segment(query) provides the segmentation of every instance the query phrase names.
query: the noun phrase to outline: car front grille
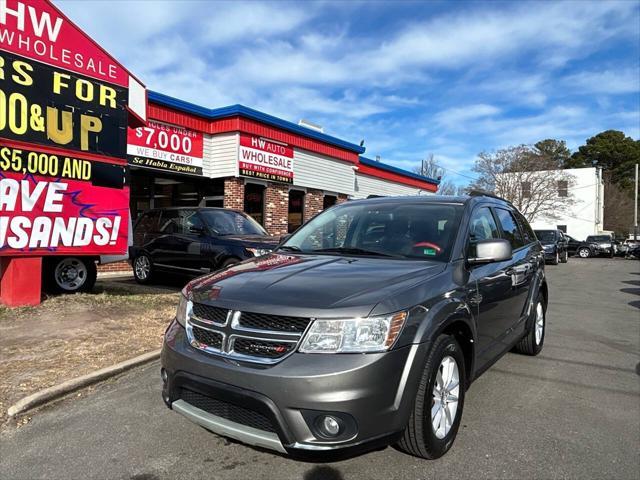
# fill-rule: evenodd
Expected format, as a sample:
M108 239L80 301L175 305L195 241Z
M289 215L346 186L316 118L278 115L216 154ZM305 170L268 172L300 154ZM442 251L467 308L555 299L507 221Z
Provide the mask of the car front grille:
M188 389L183 388L180 392L180 397L186 402L193 406L213 415L247 426L268 432L276 432L273 424L267 417L260 413L234 404L210 397Z
M243 337L234 339L233 346L233 351L239 354L267 358L279 358L283 357L292 351L296 347L296 343L273 341L266 341Z
M188 340L193 347L211 354L235 358L239 360L260 363L276 363L295 351L303 334L313 319L231 310L201 303L194 303L186 325Z
M228 310L221 308L208 305L201 303L194 303L192 313L197 317L203 320L218 323L223 323L226 321Z
M311 319L306 318L292 317L262 314L247 312L243 312L240 318L239 322L242 327L263 330L270 330L288 332L296 332L300 333L305 331Z
M211 348L218 350L222 348L223 339L223 335L220 333L211 331L200 327L194 326L193 329L193 335L196 340L202 344L206 345Z

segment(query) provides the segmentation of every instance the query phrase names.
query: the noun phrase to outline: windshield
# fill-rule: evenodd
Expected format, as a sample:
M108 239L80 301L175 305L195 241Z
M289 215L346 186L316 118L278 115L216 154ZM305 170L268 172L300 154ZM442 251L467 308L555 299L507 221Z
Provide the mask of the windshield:
M589 236L587 237L587 241L596 242L610 242L611 240L612 239L608 236L604 235L600 235L596 236Z
M544 243L555 242L556 240L556 232L552 230L535 230L536 237L537 237L540 242Z
M357 255L444 261L448 261L461 217L462 205L393 202L385 203L354 202L327 210L299 229L281 248L286 250L329 255Z
M238 212L227 210L201 210L200 214L207 226L212 230L214 234L223 236L228 235L268 235L264 228L252 218Z

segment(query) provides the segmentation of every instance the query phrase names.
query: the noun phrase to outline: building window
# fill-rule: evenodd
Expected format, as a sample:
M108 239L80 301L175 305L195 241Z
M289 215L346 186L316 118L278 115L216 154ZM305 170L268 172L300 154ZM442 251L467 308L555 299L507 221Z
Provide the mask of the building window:
M565 180L560 180L557 182L558 188L558 196L561 197L568 197L568 182Z
M297 190L289 190L288 213L288 233L292 233L302 225L303 219L305 192Z
M333 195L324 195L323 202L323 210L324 210L331 207L335 205L337 201L337 197Z
M567 232L567 225L557 225L557 229L561 231L566 234Z
M252 183L245 184L244 199L244 211L262 225L264 225L264 202L265 186Z
M521 185L522 196L523 198L527 198L531 197L531 183L529 182L522 182Z

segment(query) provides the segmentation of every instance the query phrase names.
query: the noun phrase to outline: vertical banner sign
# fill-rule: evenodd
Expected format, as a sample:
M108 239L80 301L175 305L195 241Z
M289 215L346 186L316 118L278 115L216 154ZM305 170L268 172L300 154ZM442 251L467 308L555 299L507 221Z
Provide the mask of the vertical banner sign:
M132 128L128 129L127 151L129 164L132 165L169 171L177 173L185 173L197 175L202 175L203 159L203 132L198 132L178 126L149 121L144 127Z
M121 254L127 249L129 192L125 184L127 126L131 118L141 121L146 120L146 94L143 85L69 20L47 0L0 0L0 255Z
M294 174L293 159L293 148L286 144L267 139L257 136L245 134L240 134L238 166L240 175L255 178L286 183L293 183Z

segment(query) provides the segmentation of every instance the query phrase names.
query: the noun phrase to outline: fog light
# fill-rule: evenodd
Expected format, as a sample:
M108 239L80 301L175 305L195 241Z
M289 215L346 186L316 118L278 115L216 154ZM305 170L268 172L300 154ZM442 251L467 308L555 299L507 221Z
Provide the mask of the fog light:
M168 375L166 370L163 367L161 370L161 378L164 384L166 384L168 379Z
M324 434L332 437L337 436L340 432L340 424L338 420L332 416L328 415L323 417L321 424L322 429Z

